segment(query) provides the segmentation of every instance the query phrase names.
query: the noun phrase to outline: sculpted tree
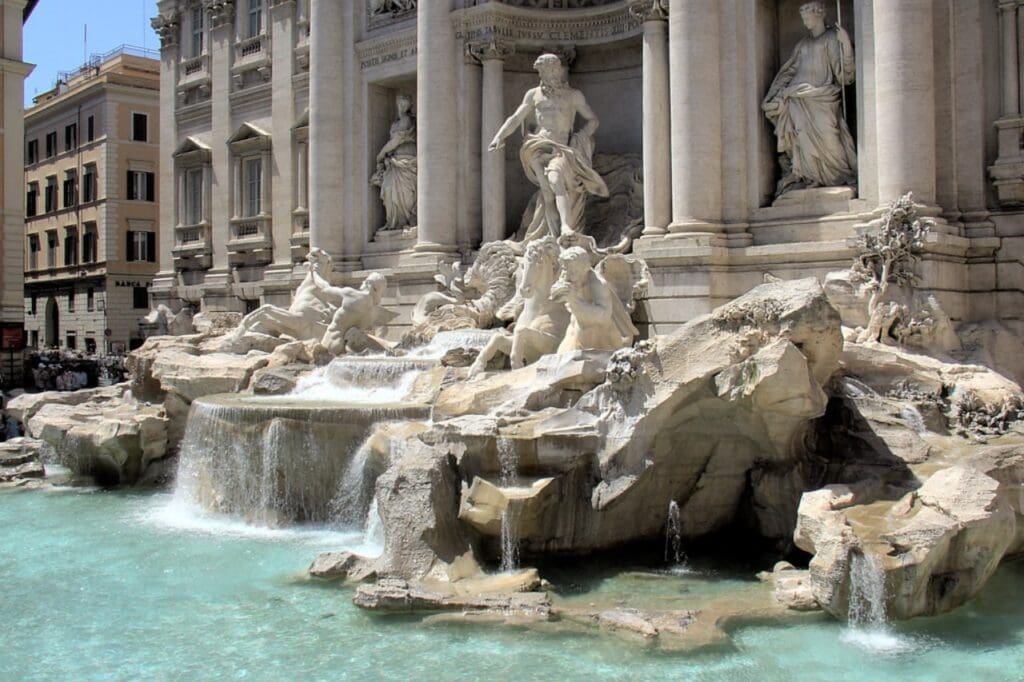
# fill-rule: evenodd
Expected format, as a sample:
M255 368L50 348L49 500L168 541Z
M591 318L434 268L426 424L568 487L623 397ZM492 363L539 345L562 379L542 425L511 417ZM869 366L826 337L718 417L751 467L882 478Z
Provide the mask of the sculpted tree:
M867 232L858 238L860 253L853 266L854 272L867 282L872 291L868 304L869 322L867 328L860 334L858 341L880 340L901 312L895 302L885 303L889 286L894 283L900 286L913 287L918 281L915 267L930 228L930 222L919 217L913 203L912 194L908 193L894 202L883 215L881 226L877 231Z

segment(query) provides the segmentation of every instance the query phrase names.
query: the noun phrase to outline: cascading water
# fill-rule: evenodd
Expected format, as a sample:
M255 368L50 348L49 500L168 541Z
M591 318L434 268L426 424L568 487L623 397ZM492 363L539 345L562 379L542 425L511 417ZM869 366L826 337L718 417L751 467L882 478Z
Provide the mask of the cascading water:
M914 642L892 632L886 621L885 603L886 599L885 574L880 559L876 556L856 551L850 556L850 586L848 612L848 626L842 637L843 641L873 653L882 654L898 654L914 648Z
M666 522L664 558L665 562L676 566L681 565L685 562L685 555L682 550L681 524L679 507L676 501L672 500L669 504Z
M519 506L509 500L502 513L501 522L501 571L510 572L517 570L519 563L519 540L518 536ZM504 438L498 438L496 446L502 486L508 489L515 485L518 472L518 451L514 441Z

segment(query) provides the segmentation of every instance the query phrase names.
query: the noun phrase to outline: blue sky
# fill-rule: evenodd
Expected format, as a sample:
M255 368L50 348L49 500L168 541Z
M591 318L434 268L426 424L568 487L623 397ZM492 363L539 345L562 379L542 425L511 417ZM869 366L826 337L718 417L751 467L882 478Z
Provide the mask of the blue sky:
M30 106L33 97L53 87L58 72L74 70L84 63L85 50L84 37L88 37L87 54L107 52L123 44L159 50L159 40L150 26L150 18L156 15L156 0L40 0L24 29L24 60L37 66L25 84L25 103Z

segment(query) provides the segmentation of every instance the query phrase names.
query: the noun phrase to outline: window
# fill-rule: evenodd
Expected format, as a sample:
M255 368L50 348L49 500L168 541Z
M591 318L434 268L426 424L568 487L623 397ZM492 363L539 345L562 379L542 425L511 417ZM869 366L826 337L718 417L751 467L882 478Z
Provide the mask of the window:
M185 224L192 225L196 225L202 222L203 211L202 200L203 178L203 169L191 169L186 171L185 180L186 178L185 213Z
M85 337L85 349L86 353L91 354L95 354L97 349L96 342L95 338L91 337Z
M28 141L27 146L26 160L27 164L33 164L37 163L39 159L38 148L38 139L33 139Z
M39 334L38 330L31 330L31 345L35 348L39 348Z
M95 138L95 117L91 114L87 119L87 141L92 142Z
M155 201L155 174L151 172L130 170L127 177L128 184L127 197L129 200L150 201Z
M253 312L260 307L260 299L242 299L245 309L245 314L247 315Z
M252 217L260 214L261 200L262 168L261 158L247 158L243 163L244 182L243 189L243 217Z
M76 174L74 170L65 171L65 179L63 183L63 208L73 207L77 202Z
M64 266L70 266L78 265L79 260L78 247L78 232L77 227L71 226L66 228L65 234L64 251Z
M191 17L191 56L194 58L202 55L204 47L204 9L201 7L192 8Z
M37 215L37 203L39 187L37 182L33 182L29 184L26 194L26 217L33 217Z
M83 203L89 203L96 200L96 180L97 176L95 164L88 164L84 166L82 182L82 199Z
M128 231L127 236L127 261L134 261L155 262L155 243L156 233L147 231Z
M45 191L44 204L45 212L50 213L57 210L57 180L56 176L48 176Z
M87 311L92 313L95 309L95 291L93 287L89 287L87 290Z
M262 30L262 0L249 0L248 5L248 33L246 37L252 38L261 34Z
M65 127L64 135L65 139L64 151L70 151L77 148L77 123L73 123Z
M66 346L68 350L75 350L77 347L77 340L75 334L68 334L66 337Z
M46 154L46 158L50 158L56 155L57 151L57 132L52 132L47 134L45 138Z
M135 286L133 289L133 309L144 309L148 310L150 307L148 289L143 286Z
M132 113L132 140L137 141L144 142L148 141L148 115L143 113Z
M97 261L97 229L95 223L88 223L84 224L82 251L82 263L93 263Z
M32 293L30 300L31 301L30 306L30 315L36 315L38 310L37 301L37 295Z
M56 231L47 231L47 242L48 246L47 257L47 267L52 268L56 266L57 257L56 259L58 244L58 239Z
M38 254L40 250L40 240L38 235L29 235L29 250L28 248L29 261L28 270L38 270ZM35 314L36 306L35 298L33 295L32 304L33 315Z
M71 313L75 312L75 294L73 290L67 294L67 311Z

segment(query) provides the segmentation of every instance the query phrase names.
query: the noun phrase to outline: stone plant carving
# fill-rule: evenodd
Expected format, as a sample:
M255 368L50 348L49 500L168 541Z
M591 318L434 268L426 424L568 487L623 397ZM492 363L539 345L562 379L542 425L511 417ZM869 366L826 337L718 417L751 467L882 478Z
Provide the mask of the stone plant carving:
M381 342L369 337L367 333L377 328L385 326L397 315L381 306L381 299L387 287L387 280L381 273L371 272L359 288L343 287L339 289L341 300L320 343L331 353L338 356L349 350L356 352L367 350L383 350Z
M608 197L608 186L593 167L592 160L594 148L593 135L600 123L581 92L570 87L566 81L562 63L558 56L549 53L539 56L534 65L540 75L541 84L527 92L521 104L497 132L489 146L491 152L503 149L506 140L518 126L525 129L520 156L527 179L539 187L541 200L536 203L534 214L526 233L527 242L548 233L556 237L579 232L584 224L587 195ZM531 116L536 120L536 130L526 133L525 126ZM587 122L579 131L573 129L577 115Z
M398 117L391 127L389 139L376 157L377 167L369 182L380 188L380 197L385 209L386 222L382 230L398 230L416 226L417 194L417 166L416 123L412 111L412 98L403 94L396 97Z
M529 244L518 268L516 295L498 311L498 317L514 323L511 331L503 330L494 336L477 357L470 371L470 377L480 374L497 354L509 355L512 369L516 369L535 362L539 357L556 351L564 336L569 323L569 313L562 303L551 299L550 293L560 273L559 246L552 236L548 235Z
M442 270L434 279L447 290L427 294L418 301L412 315L413 329L408 335L409 339L431 339L437 332L464 329L486 329L493 325L499 309L511 300L515 292L515 275L518 264L519 247L513 242L503 241L490 243L483 246L475 262L463 273L459 264Z
M914 328L928 324L923 317L911 324L912 316L898 302L885 300L891 284L912 288L918 279L914 269L925 240L930 229L930 222L919 218L913 204L912 194L908 193L893 203L883 216L877 232L867 232L858 239L858 246L861 252L853 266L853 274L867 284L871 291L868 307L868 325L857 337L857 342L880 341L889 338L895 324L901 319L905 319L907 328L899 334L905 337L922 330Z
M776 197L792 190L817 187L852 186L856 184L856 151L842 109L843 87L855 81L855 63L853 47L848 34L841 26L825 27L825 5L819 1L804 3L800 8L801 18L811 34L800 41L776 77L763 101L762 109L775 128L783 176L777 186Z
M639 333L630 319L630 314L614 289L591 265L591 254L582 247L572 247L563 251L560 257L562 272L558 282L552 287L551 299L564 302L571 316L565 336L556 351L562 353L577 350L616 350L632 345L634 339Z

